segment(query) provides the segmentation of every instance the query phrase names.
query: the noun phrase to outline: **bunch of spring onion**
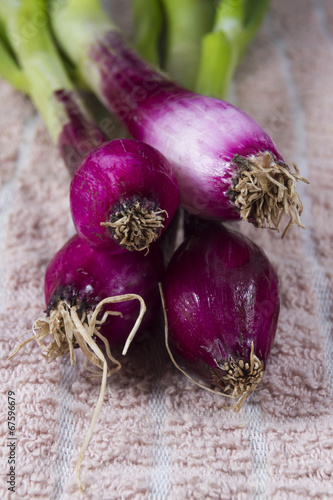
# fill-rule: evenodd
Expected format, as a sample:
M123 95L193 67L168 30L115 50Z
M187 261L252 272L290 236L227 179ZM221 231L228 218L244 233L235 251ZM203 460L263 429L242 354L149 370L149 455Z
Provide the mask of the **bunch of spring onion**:
M98 0L68 0L51 18L54 31L60 45L80 71L86 82L109 110L122 120L134 138L146 142L160 150L170 162L178 180L182 204L188 212L205 219L222 220L245 220L263 228L279 229L283 214L290 216L282 238L293 224L304 227L300 219L303 207L296 190L297 181L308 182L299 175L297 165L288 166L271 138L251 117L225 101L191 92L145 62L127 45L118 29L107 19ZM214 384L222 394L238 399L235 409L239 408L261 380L276 331L279 310L278 281L276 274L264 253L249 240L211 222L186 240L169 265L164 283L166 323L170 325L167 344L171 357L186 374L194 374L207 389ZM207 93L213 95L225 94L235 67L262 18L268 2L230 2L220 3L215 18L213 31L201 37L203 47L197 86L208 88ZM201 75L210 60L206 55L214 45L224 50L228 55L222 64L218 88L214 88L207 68L205 84Z
M156 312L157 282L163 281L167 348L177 367L203 387L237 399L236 411L261 381L275 334L279 310L278 279L264 252L248 239L213 222L192 222L186 227L189 235L171 260L164 281L161 254L154 242L171 220L179 201L178 184L183 207L200 218L218 220L245 220L257 226L278 229L283 215L290 216L283 236L293 223L303 227L300 217L302 204L296 191L297 180L304 181L295 165L292 171L267 133L248 115L226 102L188 90L142 60L124 41L118 29L109 21L97 0L68 0L64 3L48 1L49 13L56 39L76 67L77 71L110 111L123 121L135 141L129 139L108 142L85 109L63 69L44 22L41 39L37 36L22 45L15 43L25 23L31 22L36 12L47 17L47 0L3 0L0 10L7 26L3 47L14 46L18 61L9 58L1 73L22 90L27 90L46 122L67 163L73 176L71 187L71 208L78 235L57 253L46 273L47 317L37 320L34 330L41 347L51 328L54 339L45 349L49 359L68 353L75 361L74 346L79 345L96 367L103 368L103 381L107 373L106 359L99 346L104 345L107 356L113 360L109 347L125 340L120 325L123 319L136 320L126 311L133 302L122 304L115 310L111 304L126 297L139 300L142 308L134 327L134 333L143 316L143 299L151 316ZM248 16L251 2L232 2L227 3L239 8L233 16L221 8L214 17L208 8L204 24L198 23L200 36L193 39L197 47L202 43L201 58L191 76L199 75L196 85L204 87L202 73L208 82L217 81L219 87L210 94L224 94L236 65L267 4L258 0L256 15ZM214 45L224 48L225 53L218 78L211 77L205 52ZM166 65L170 71L179 71L173 44L177 37L171 29L165 51ZM77 464L77 477L80 485L80 464L99 410L98 406ZM114 270L124 259L131 259L122 273ZM110 323L116 324L116 333L107 334ZM166 10L170 15L172 2L165 0ZM194 3L198 12L205 2ZM149 248L147 256L136 251ZM125 351L133 336L133 330L125 345ZM246 17L242 9L245 4L248 10ZM187 2L179 0L179 8Z

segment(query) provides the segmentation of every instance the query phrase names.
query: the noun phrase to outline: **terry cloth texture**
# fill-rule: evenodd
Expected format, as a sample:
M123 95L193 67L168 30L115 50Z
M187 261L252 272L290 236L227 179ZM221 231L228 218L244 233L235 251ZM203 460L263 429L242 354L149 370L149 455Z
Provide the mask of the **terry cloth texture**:
M261 245L276 268L280 279L281 311L277 334L263 383L264 389L253 393L239 414L222 410L225 400L194 385L173 367L158 336L140 345L132 346L120 372L109 379L103 408L82 465L82 478L88 487L85 496L79 492L74 476L75 462L99 393L99 380L86 381L84 361L79 355L76 367L71 368L68 358L46 364L36 343L27 344L8 364L5 359L16 344L16 337L28 329L44 311L43 278L47 263L68 238L70 231L68 194L69 178L56 149L30 101L0 81L0 255L1 437L0 496L5 499L100 500L164 500L333 499L333 493L333 355L333 271L333 223L333 125L333 3L329 0L273 0L269 14L237 72L230 99L257 120L272 136L288 163L296 162L311 186L297 184L304 204L303 220L306 230L293 227L282 242L278 233L253 228L250 224L240 223L238 228ZM16 402L16 494L7 490L8 458L7 391L14 391Z

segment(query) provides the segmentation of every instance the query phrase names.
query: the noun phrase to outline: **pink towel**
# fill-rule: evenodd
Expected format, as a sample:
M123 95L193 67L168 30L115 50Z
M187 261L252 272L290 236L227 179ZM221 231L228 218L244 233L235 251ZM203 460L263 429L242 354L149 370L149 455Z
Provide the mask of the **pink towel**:
M332 263L333 225L331 221L333 173L333 4L328 0L313 3L309 0L274 0L269 14L238 70L230 99L256 119L270 133L288 162L296 162L311 185L297 185L304 204L303 222L308 226L305 231L294 226L282 242L279 234L240 223L237 227L263 247L279 273L282 307L277 334L261 390L252 394L240 413L226 412L222 398L196 387L172 366L159 337L131 348L121 371L109 379L104 405L82 465L82 480L88 485L85 496L79 492L74 476L75 462L99 393L99 381L85 381L84 360L79 355L76 367L71 368L68 358L46 364L36 343L27 344L8 364L5 359L16 343L16 337L29 328L44 309L43 281L46 264L69 236L68 176L55 147L29 100L0 81L0 317L2 406L0 488L2 499L148 499L153 500L262 499L333 499L333 369L333 282ZM15 399L15 430L12 436L8 425L8 390ZM10 453L15 453L15 493L10 491Z

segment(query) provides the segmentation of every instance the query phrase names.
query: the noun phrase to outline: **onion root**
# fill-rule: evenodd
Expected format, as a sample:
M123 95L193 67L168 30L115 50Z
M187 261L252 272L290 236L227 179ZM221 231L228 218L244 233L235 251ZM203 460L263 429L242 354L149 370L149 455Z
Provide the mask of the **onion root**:
M132 200L120 204L111 216L110 221L100 223L101 226L109 227L115 240L121 245L130 250L141 251L147 249L149 252L149 245L155 241L161 233L164 227L163 223L165 219L162 214L164 214L168 217L166 210L162 210L153 203L144 198L142 200L138 199Z
M291 172L290 168L282 162L276 161L271 153L267 151L256 155L245 157L236 154L232 161L238 168L233 187L228 192L238 210L242 219L251 222L257 227L278 230L283 214L290 216L289 222L282 234L283 239L291 225L296 224L300 227L305 228L300 219L303 210L303 206L299 196L296 191L296 182L299 180L308 184L308 180L300 176L298 167L293 163L295 173Z
M140 325L146 310L145 301L137 294L127 294L107 298L99 302L93 312L89 313L83 312L80 318L78 312L78 306L70 306L67 302L60 300L57 307L47 317L37 319L32 328L34 336L18 345L9 356L8 360L12 358L24 345L35 339L43 351L43 355L51 362L59 356L64 356L69 353L72 366L76 364L75 348L80 347L86 357L87 361L91 362L97 369L89 369L93 374L87 378L102 377L100 392L89 427L77 459L75 470L77 482L81 491L85 491L86 485L81 481L80 472L82 460L93 433L97 419L101 410L105 393L107 377L121 368L121 363L112 356L107 339L99 333L99 329L109 315L122 315L116 311L106 311L101 319L96 318L105 304L114 303L137 299L140 303L140 313L126 341L122 354L125 355ZM109 369L106 358L93 337L95 334L104 344L107 356L115 365L114 369ZM44 341L51 334L51 340L47 346Z

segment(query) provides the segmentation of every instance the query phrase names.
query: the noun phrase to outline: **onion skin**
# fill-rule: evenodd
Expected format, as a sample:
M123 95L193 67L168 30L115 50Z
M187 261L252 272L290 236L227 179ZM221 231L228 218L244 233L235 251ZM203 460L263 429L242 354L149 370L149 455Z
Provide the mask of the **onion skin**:
M266 255L258 246L241 234L214 223L207 223L205 227L194 231L182 244L175 253L168 267L163 289L169 330L168 338L169 346L181 366L209 386L214 385L231 396L228 384L223 378L227 374L224 369L225 363L244 361L249 362L252 344L254 348L254 353L263 365L264 371L276 332L279 313L278 278Z
M107 222L120 204L134 197L140 200L147 200L148 208L152 205L164 211L163 232L171 221L179 205L179 191L176 179L166 159L155 149L141 142L128 139L118 139L104 144L88 154L77 170L72 180L70 190L70 199L72 218L79 236L95 249L119 252L123 250L112 234L109 227L101 226L101 223Z
M163 277L164 272L162 252L156 244L151 246L150 253L146 256L140 252L124 252L117 254L102 252L97 252L90 247L76 235L58 251L48 265L45 275L45 298L48 313L57 306L58 300L65 300L71 305L82 305L82 310L91 311L102 299L112 296L134 293L140 295L146 303L147 311L144 317L137 335L141 333L150 326L160 308L158 289L158 283ZM101 327L100 333L106 337L111 347L122 345L125 341L138 315L139 307L135 300L121 303L105 305L102 312L109 310L120 311L124 316L110 316Z

